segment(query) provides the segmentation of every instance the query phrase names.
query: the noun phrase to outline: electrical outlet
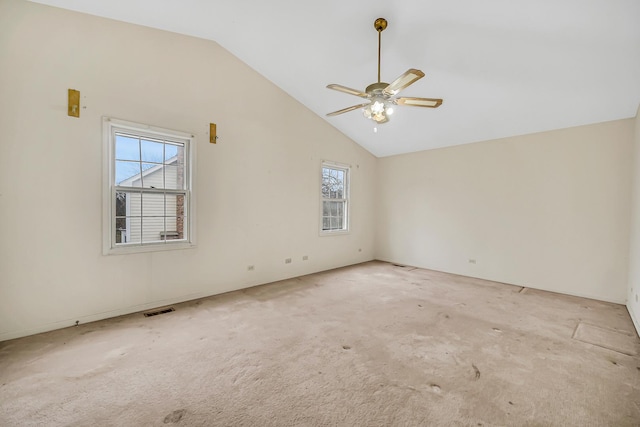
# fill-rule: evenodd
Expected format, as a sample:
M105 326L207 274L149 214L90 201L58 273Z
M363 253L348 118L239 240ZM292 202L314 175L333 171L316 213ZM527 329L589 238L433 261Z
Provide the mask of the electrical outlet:
M254 271L254 265L249 265L247 268L248 271Z
M476 264L476 260L474 259L470 259L467 261L471 264Z
M305 254L302 258L303 262L304 261L308 260L308 256L306 255Z
M292 261L292 259L290 258L286 258L285 260L285 264L290 264Z

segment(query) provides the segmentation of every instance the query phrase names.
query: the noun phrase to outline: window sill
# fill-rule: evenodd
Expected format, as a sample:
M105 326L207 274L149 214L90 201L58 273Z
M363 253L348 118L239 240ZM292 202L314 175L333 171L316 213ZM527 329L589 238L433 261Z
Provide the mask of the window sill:
M340 235L345 235L350 234L350 230L346 229L348 230L339 230L327 231L321 230L320 232L320 236L322 237Z
M196 247L195 243L189 242L177 242L175 243L151 244L119 246L112 248L105 248L103 251L103 255L119 255L139 253L157 252L175 250L188 249Z

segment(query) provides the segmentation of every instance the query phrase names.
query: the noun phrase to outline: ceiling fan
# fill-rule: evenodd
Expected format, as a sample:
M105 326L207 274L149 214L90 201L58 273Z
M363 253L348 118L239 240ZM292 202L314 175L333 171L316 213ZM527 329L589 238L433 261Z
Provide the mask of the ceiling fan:
M379 124L389 121L389 117L393 112L393 105L402 105L422 107L435 108L442 104L442 99L407 97L395 97L399 92L406 88L425 75L422 71L415 69L409 69L390 84L380 81L380 63L381 41L381 32L385 30L387 26L387 21L383 18L377 18L374 23L374 27L378 32L378 81L366 87L364 92L337 84L329 84L327 88L368 99L368 102L356 105L326 114L329 116L334 116L358 109L363 108L363 112L366 118L373 120Z

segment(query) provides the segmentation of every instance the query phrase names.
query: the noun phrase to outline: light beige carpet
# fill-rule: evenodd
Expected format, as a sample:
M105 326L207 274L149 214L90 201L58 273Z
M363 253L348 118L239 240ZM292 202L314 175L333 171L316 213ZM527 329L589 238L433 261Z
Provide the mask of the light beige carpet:
M137 314L0 343L0 426L44 425L103 426L189 425L214 426L640 426L640 341L623 306L517 287L384 263L372 262L173 306L177 311L148 318ZM579 324L600 328L595 335L597 344L587 342L593 334ZM612 349L607 348L607 330L614 333Z

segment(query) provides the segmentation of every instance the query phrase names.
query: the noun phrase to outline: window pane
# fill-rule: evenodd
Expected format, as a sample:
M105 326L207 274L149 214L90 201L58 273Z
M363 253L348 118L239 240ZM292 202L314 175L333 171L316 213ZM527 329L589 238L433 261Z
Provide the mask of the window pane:
M337 202L337 215L340 216L344 216L344 202Z
M142 139L141 142L142 161L145 162L163 163L164 153L164 144L160 141L150 140L146 139Z
M185 221L185 216L166 216L165 219L165 223L166 231L165 235L167 240L176 240L183 239L186 234Z
M330 214L330 206L331 202L327 201L323 201L323 216L329 216Z
M331 220L331 229L334 230L338 230L343 228L342 225L342 217L332 217Z
M146 216L142 218L142 242L149 242L165 240L164 236L165 234L165 219L162 217L146 217Z
M141 194L137 192L116 192L115 199L116 217L124 217L141 216Z
M330 196L330 190L328 184L325 184L323 181L322 190L322 197L325 198L329 198Z
M165 155L164 159L166 164L184 164L184 145L178 144L167 143L165 146Z
M140 152L139 139L119 134L116 134L115 139L115 160L127 160L140 161Z
M328 198L330 194L330 169L324 168L322 170L322 196L326 198Z
M142 173L142 186L146 188L163 188L163 184L162 167L161 165L146 163L141 163Z
M341 202L331 202L331 213L330 211L331 216L338 216L338 204Z
M188 234L186 217L184 216L179 216L177 217L176 218L176 229L177 235L176 239L184 239Z
M143 173L143 177L145 172L149 171L149 169L157 168L159 165L152 163L143 163L142 162L141 167Z
M137 192L117 192L115 196L116 211L115 226L115 243L120 244L136 242L140 243L140 236L141 194Z
M184 189L184 167L179 167L171 165L165 165L164 168L164 180L165 178L164 188L171 189Z
M126 226L124 234L121 231L121 237L124 241L122 243L141 243L141 217L126 217ZM117 229L115 233L118 233Z
M127 202L126 197L127 193L123 192L117 192L116 194L115 207L115 215L118 216L126 216L126 214L127 208L126 210Z
M142 175L143 179L142 178L144 188L156 188L160 189L164 188L163 165L153 165L153 167L148 168L144 170ZM146 165L150 164L143 164L143 169Z
M185 198L183 194L178 195L174 194L166 194L166 216L176 216L176 217L185 215Z
M323 217L323 230L329 230L330 228L330 218L326 217Z
M127 242L127 218L123 217L116 217L115 230L115 240L116 244L125 243Z
M188 214L187 210L186 209L186 199L185 195L180 194L175 196L176 198L176 208L175 213L176 211L176 216L187 216ZM169 204L167 201L167 211L169 208L169 206L173 206L173 204Z
M174 240L178 237L177 226L177 221L176 217L172 216L167 216L169 217L165 217L166 237L167 240Z
M160 194L154 193L146 193L142 195L142 217L161 217L165 216L165 195L161 193Z
M115 170L115 184L124 186L141 187L140 172L140 162L122 161L116 161Z
M138 217L142 215L142 207L141 203L142 197L141 193L137 192L125 192L126 207L126 211L125 215L129 217Z

